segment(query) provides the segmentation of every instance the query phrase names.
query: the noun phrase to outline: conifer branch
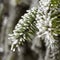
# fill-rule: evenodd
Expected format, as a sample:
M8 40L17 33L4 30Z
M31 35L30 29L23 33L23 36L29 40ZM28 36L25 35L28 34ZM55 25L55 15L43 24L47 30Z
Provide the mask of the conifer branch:
M39 5L38 8L31 8L33 9L29 10L28 11L23 17L22 15L22 19L20 19L15 28L13 31L13 34L8 35L10 36L9 39L13 41L12 42L11 50L15 51L15 48L18 48L19 51L19 46L24 44L25 41L31 41L32 40L32 36L33 36L33 38L36 33L37 30L37 37L42 38L44 40L45 44L46 47L50 49L51 49L51 53L53 54L49 55L53 57L52 58L53 60L57 60L58 59L57 56L59 56L59 42L58 44L59 40L54 38L59 36L57 35L60 34L60 12L58 8L59 6L57 4L59 3L56 3L56 5L53 3L53 0L43 0L45 1L41 0L39 1ZM47 59L47 54L46 52L45 60L47 60L46 57ZM54 1L57 2L56 0Z
M23 15L25 16L22 16L22 19L20 19L15 28L13 31L13 34L9 34L10 38L8 39L12 40L12 45L11 50L15 51L15 48L18 47L20 46L18 45L22 45L25 41L29 41L32 40L32 35L33 37L38 29L36 27L36 20L35 19L37 11L37 8L33 7L35 8L30 9L32 10L27 10L27 13Z

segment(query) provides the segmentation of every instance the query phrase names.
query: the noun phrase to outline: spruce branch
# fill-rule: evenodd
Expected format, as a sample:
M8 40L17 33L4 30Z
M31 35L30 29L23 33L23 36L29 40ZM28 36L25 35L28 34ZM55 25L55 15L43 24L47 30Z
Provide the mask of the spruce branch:
M31 41L32 39L32 35L33 37L38 29L36 27L36 20L35 19L37 11L37 8L33 7L35 8L30 9L32 10L27 10L27 13L23 15L25 16L22 16L22 19L20 19L15 28L13 31L13 34L9 34L10 38L8 39L12 40L12 45L11 50L15 51L15 48L18 47L20 46L18 45L24 45L22 44L26 41Z
M44 0L45 1L41 0L39 1L39 5L38 8L31 8L33 9L29 10L28 11L23 17L22 15L22 19L20 19L15 28L13 31L13 34L8 35L10 36L9 39L13 41L12 42L11 50L15 51L15 48L17 48L17 46L19 51L19 46L22 45L24 45L22 44L26 41L31 41L32 39L32 35L33 37L36 33L37 30L37 37L42 38L44 40L45 44L45 45L47 48L48 50L48 48L51 49L51 55L49 56L52 56L52 60L58 60L57 56L59 56L59 51L60 53L59 48L59 44L60 46L59 41L58 39L55 39L56 36L57 38L60 33L60 13L59 8L60 10L59 5L56 0L54 0L55 1L56 5L54 3L53 0ZM47 58L47 54L46 52L45 60L49 60Z
M55 7L54 4L52 3L52 0L45 0L44 2L43 0L40 0L40 2L39 2L38 11L37 10L36 21L37 21L37 24L36 25L39 30L39 31L37 32L37 37L40 37L40 38L44 39L45 42L45 44L48 50L48 48L51 49L51 52L52 52L52 58L53 60L57 60L58 58L57 56L59 56L59 43L58 42L60 41L55 39L54 37L58 37L58 34L60 34L60 28L59 27L60 27L60 18L59 17L60 16L60 12L58 11L58 7L57 6ZM48 56L47 56L47 52L45 57L45 60L49 60L47 59ZM51 4L53 4L54 8L51 7ZM56 2L56 1L55 2ZM57 4L58 5L58 4ZM58 48L57 48L58 47Z

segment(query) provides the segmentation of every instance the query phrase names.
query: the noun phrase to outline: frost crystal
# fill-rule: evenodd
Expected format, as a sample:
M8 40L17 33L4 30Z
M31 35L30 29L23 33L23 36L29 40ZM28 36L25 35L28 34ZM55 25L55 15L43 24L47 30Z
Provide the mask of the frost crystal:
M20 17L22 18L22 20L21 18L15 28L15 30L13 30L13 34L9 34L10 38L8 39L12 40L12 43L11 50L15 51L15 48L19 49L17 50L20 51L20 47L18 46L23 45L24 42L27 41L31 41L36 34L37 34L37 38L41 39L40 38L45 42L46 49L47 51L46 55L49 55L47 54L51 52L49 51L48 51L50 48L52 55L53 59L51 60L58 60L56 59L55 59L58 54L59 50L58 48L60 48L58 44L59 44L59 41L57 40L55 40L54 35L55 37L58 36L60 29L59 30L60 26L58 23L60 23L60 20L58 20L58 17L54 15L57 15L54 13L57 13L57 11L53 9L51 9L51 4L52 6L51 1L52 0L40 0L39 3L38 8L32 8L31 10L27 10L27 13L23 15L25 16ZM46 60L49 60L47 59L46 58L45 56L45 59ZM53 14L54 16L54 17L52 16ZM57 20L59 21L55 21L56 20ZM58 16L60 16L59 14Z
M15 48L20 46L19 45L22 45L26 40L31 40L32 39L32 36L31 35L33 35L34 37L33 30L35 30L34 32L38 29L36 28L35 23L36 23L35 17L36 17L37 9L36 7L34 7L31 10L27 10L27 13L26 14L24 14L24 16L21 17L22 19L19 20L19 22L17 24L14 30L13 30L13 34L9 34L10 37L9 38L12 42L11 50L15 51ZM29 36L28 39L27 36ZM27 33L27 32L29 32ZM28 33L30 33L28 34ZM19 48L18 49L19 50ZM34 25L34 26L33 25ZM33 26L33 27L32 27ZM32 30L32 31L31 30Z

